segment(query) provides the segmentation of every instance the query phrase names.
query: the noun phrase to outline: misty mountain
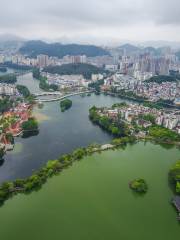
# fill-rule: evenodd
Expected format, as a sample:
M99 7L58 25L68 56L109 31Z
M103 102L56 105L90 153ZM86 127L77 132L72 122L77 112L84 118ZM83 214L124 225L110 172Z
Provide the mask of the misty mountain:
M0 37L0 51L4 51L2 52L8 51L9 53L9 51L13 53L17 52L19 48L23 45L24 39L19 37L15 35L7 34L1 34Z
M140 48L134 45L130 44L125 44L123 45L122 45L119 47L117 49L123 52L128 55L136 52L140 51Z
M85 55L89 57L101 56L105 55L109 55L109 52L103 48L92 45L69 44L51 43L46 43L42 41L28 41L19 49L20 53L27 55L31 57L35 57L40 54L44 54L50 56L58 57L61 58L65 56L66 55Z

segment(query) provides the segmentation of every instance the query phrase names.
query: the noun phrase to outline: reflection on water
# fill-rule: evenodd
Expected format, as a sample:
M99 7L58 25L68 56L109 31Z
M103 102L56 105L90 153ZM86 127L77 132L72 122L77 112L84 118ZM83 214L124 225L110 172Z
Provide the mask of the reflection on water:
M35 107L34 111L37 116L39 123L39 134L36 136L32 136L28 138L19 138L15 140L23 146L21 152L14 154L9 152L5 157L5 162L0 169L0 181L11 180L17 178L29 176L32 172L41 167L50 159L55 159L60 155L69 152L78 147L85 146L96 142L102 144L106 143L111 141L112 137L97 126L93 125L89 120L88 113L89 108L94 105L101 106L110 106L115 103L123 101L122 100L108 96L101 95L99 96L92 94L92 96L83 98L79 96L72 97L73 107L64 113L61 112L58 102L45 103L42 109ZM21 77L21 80L18 79L18 84L21 84L31 86L31 90L36 90L39 81L33 79L31 73L29 73Z

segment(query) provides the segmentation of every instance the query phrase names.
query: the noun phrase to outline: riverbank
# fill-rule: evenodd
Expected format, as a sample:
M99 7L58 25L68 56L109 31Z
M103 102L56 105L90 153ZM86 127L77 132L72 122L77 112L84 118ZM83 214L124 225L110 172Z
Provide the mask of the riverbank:
M125 141L122 141L121 144L115 145L111 144L99 145L91 145L85 148L79 148L75 150L70 154L66 154L62 156L55 160L52 160L48 161L46 165L38 171L33 174L33 175L25 179L16 179L15 181L9 182L4 182L0 187L0 205L3 205L5 201L17 194L20 193L29 193L33 191L37 190L41 188L43 184L45 184L48 179L49 178L59 173L64 169L73 164L73 162L80 160L86 156L89 156L96 152L100 153L107 150L111 149L115 149L123 145L128 141L126 137ZM130 138L128 142L132 142Z
M128 144L135 144L137 141L137 139L133 137L125 137L118 140L118 141L114 139L111 143L102 145L94 144L96 145L93 144L85 148L79 148L75 150L71 153L69 154L65 154L61 156L55 160L52 160L48 161L46 165L44 166L39 170L33 173L34 174L29 177L24 179L16 179L15 181L9 182L4 182L0 187L0 205L3 205L5 201L19 193L30 193L38 190L46 183L49 178L59 173L63 170L70 166L75 162L80 160L87 156L90 156L95 153L100 153L106 151L120 148L124 149L124 147Z
M168 186L167 179L168 171L176 162L179 158L179 151L175 147L170 149L149 143L138 142L138 143L114 150L103 151L101 154L95 153L90 156L86 156L80 161L76 161L70 166L60 173L49 179L43 186L40 191L34 191L29 194L18 194L6 202L0 209L0 213L1 227L0 225L1 236L3 240L24 239L30 240L34 238L34 232L38 233L35 239L53 240L63 239L70 240L74 239L99 240L119 239L140 240L165 239L163 240L179 239L180 235L180 226L176 218L177 214L170 201L172 198L172 191ZM143 196L136 193L129 189L129 182L137 178L142 178L147 181L149 188L147 193ZM11 225L11 231L8 230Z
M4 112L2 116L0 126L3 130L1 134L0 135L0 147L4 149L4 153L5 155L7 151L12 151L14 148L15 143L14 138L21 136L25 131L26 133L26 129L23 128L24 124L29 122L28 121L32 118L33 105L32 104L20 103L18 105L12 108L8 111Z
M113 97L115 97L125 99L139 103L143 104L144 103L149 105L150 106L158 108L167 108L180 109L180 106L178 105L173 104L169 104L165 102L151 102L147 99L130 96L124 94L118 93L106 92L102 91L100 92L106 95L109 95Z

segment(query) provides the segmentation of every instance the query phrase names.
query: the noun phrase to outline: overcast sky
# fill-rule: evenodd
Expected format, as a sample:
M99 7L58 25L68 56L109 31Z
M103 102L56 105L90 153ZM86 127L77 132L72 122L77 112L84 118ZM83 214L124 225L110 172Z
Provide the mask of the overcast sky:
M9 33L19 35L24 38L39 39L66 39L84 40L89 42L98 40L100 42L104 40L115 41L120 39L125 40L127 39L133 41L159 40L180 41L180 0L87 0L4 0L0 0L0 33Z

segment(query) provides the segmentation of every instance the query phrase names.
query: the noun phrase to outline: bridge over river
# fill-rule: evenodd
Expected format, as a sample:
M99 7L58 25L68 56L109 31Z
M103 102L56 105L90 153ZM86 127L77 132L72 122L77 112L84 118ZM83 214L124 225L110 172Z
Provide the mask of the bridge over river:
M36 97L35 101L38 102L49 102L62 100L69 97L78 95L90 93L95 92L91 90L92 91L87 91L77 92L71 93L64 95L62 93L58 92L48 92L36 93L32 94ZM42 96L57 96L56 98L44 99L38 98Z

